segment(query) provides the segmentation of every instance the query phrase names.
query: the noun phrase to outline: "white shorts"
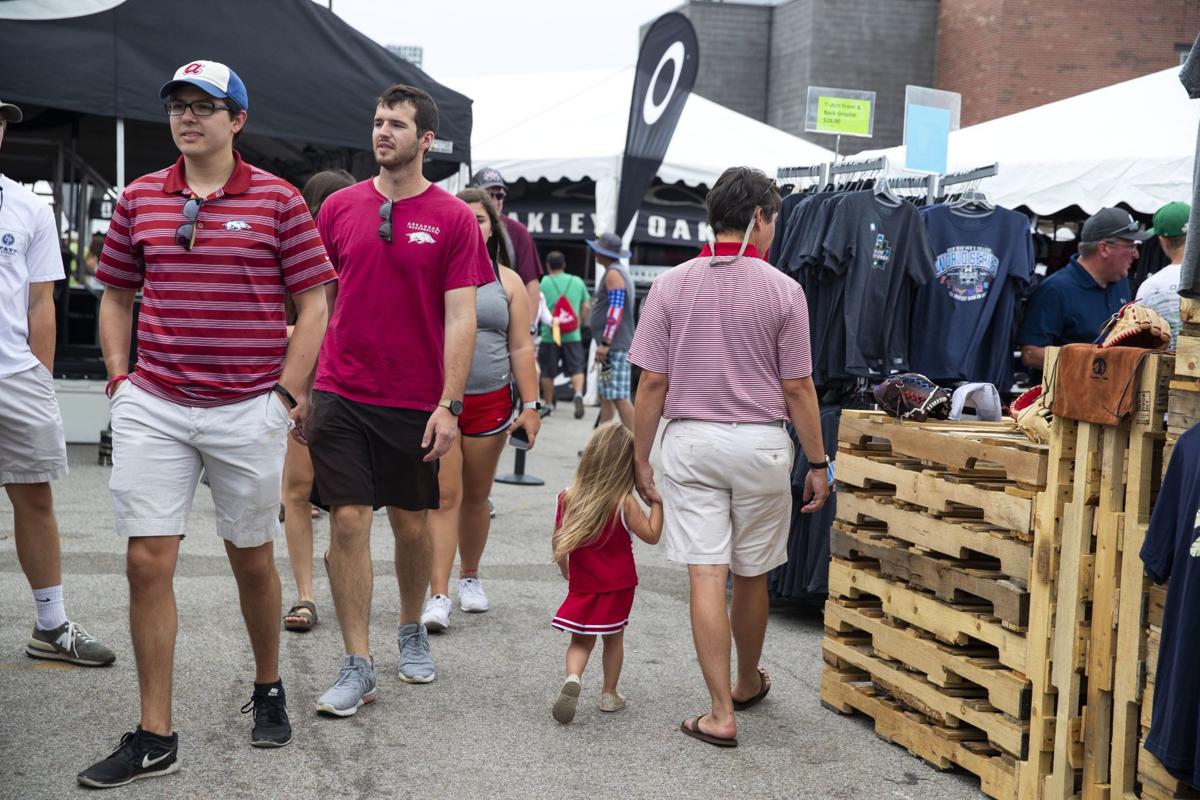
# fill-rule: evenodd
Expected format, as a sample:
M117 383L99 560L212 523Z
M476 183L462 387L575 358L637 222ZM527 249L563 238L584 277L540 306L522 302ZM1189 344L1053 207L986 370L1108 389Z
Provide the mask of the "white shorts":
M54 380L51 374L41 363L33 367L0 379L0 484L39 484L63 478L68 472L64 427L56 397Z
M273 541L278 535L282 472L288 433L288 415L280 399L271 391L238 403L210 408L195 408L163 400L127 381L121 384L112 402L113 466L110 483L118 536L183 536L202 467L207 477L216 510L218 535L240 548L254 547Z
M726 564L739 576L759 576L786 562L792 505L791 480L794 447L782 424L724 423L676 419L668 424L662 437L661 455L664 478L663 484L665 548L668 559L685 564Z

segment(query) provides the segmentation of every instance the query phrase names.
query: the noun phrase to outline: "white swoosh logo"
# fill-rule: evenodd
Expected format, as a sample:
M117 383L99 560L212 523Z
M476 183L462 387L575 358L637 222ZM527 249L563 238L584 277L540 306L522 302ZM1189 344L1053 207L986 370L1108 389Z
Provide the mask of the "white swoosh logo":
M165 760L172 754L169 750L168 752L157 758L151 759L148 754L144 755L141 767L147 769Z

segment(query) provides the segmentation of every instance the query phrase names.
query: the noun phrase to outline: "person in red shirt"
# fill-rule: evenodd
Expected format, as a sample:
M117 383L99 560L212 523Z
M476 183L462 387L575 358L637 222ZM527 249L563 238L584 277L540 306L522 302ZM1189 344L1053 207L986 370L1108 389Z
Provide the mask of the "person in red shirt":
M536 317L540 296L540 280L543 274L542 263L534 239L526 226L515 218L503 215L504 202L507 196L507 186L501 173L493 168L485 168L480 170L472 177L471 185L485 190L491 197L502 220L504 229L511 245L513 268L520 276L525 286L531 308L531 319ZM531 325L531 334L536 335L536 325Z
M272 545L279 532L279 494L288 430L302 431L308 412L307 395L328 315L324 285L336 277L299 191L279 178L245 163L233 146L247 119L248 97L242 80L227 65L197 60L180 68L161 89L173 139L182 156L173 166L135 180L121 193L104 245L96 278L106 287L100 306L100 339L109 378L106 392L112 400L113 468L110 483L118 535L126 536L131 635L139 673L141 723L109 757L77 775L80 784L104 788L178 770L178 736L172 732L171 697L176 618L173 577L195 490L203 467L216 508L217 526L234 574L256 663L253 697L243 711L253 710L252 746L280 748L292 740L278 668L280 585ZM137 291L142 292L136 367L128 369L133 311ZM290 295L298 311L294 334L288 342L284 298Z
M631 533L652 546L659 541L663 527L663 507L661 501L653 501L648 519L634 496L634 438L626 427L605 423L594 432L583 449L573 484L558 495L552 554L568 584L568 595L552 619L551 626L572 634L565 658L565 678L551 711L553 718L562 725L573 721L581 688L581 677L598 636L603 637L603 683L599 704L601 711L612 712L625 708L625 698L616 690L623 662L623 632L627 625L638 580L633 555Z
M433 555L426 511L439 505L438 461L454 444L476 333L476 288L496 280L480 228L468 205L423 178L422 158L434 141L439 111L427 92L397 84L378 97L372 140L380 174L329 196L318 215L318 227L339 277L329 332L320 352L312 412L306 431L314 468L314 500L331 510L331 538L327 565L346 655L336 682L317 702L319 712L345 717L376 698L376 682L367 639L373 577L370 549L371 510L386 506L394 537L400 600L398 635L401 680L425 684L436 678L426 628L419 622Z

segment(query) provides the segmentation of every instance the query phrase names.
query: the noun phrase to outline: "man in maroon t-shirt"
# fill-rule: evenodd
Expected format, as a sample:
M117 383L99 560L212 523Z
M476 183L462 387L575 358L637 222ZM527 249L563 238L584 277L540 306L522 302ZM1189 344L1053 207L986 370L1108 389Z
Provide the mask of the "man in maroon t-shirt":
M331 538L327 566L346 653L337 681L317 702L318 712L345 717L376 698L376 682L369 646L368 629L373 581L370 540L372 510L386 506L394 536L400 599L399 627L400 679L410 683L428 683L436 678L426 630L419 620L430 578L432 547L426 524L427 510L439 506L438 459L448 452L458 432L457 422L474 347L476 287L496 280L476 217L467 205L422 177L422 158L432 144L438 123L438 109L428 94L411 86L395 85L380 96L374 116L373 148L380 170L378 176L333 193L320 208L318 226L338 275L338 288L328 334L320 353L312 413L306 429L314 468L314 500L331 508Z
M179 738L172 730L171 690L177 621L173 577L201 469L205 471L216 511L217 528L234 574L255 660L253 714L252 746L274 748L289 744L292 734L278 670L280 587L271 544L279 534L278 507L288 430L303 428L316 356L329 319L324 286L336 277L299 191L281 179L245 163L233 146L247 119L248 97L242 80L224 64L199 60L181 67L160 92L180 159L171 167L134 180L121 194L106 238L96 278L105 285L99 318L101 344L109 378L106 392L112 401L113 463L110 485L118 534L127 537L130 625L139 678L142 720L110 756L77 775L81 784L102 789L177 771ZM131 371L128 362L135 295L143 294L137 328L138 360ZM285 314L286 297L290 294L299 316L289 344ZM223 664L221 653L211 652L211 665Z
M488 192L492 198L501 217L513 251L514 267L524 283L529 297L531 318L536 323L541 295L540 288L540 280L543 274L542 263L534 240L527 227L516 219L503 215L503 208L507 193L507 186L500 172L492 168L485 168L478 171L472 179L472 184ZM531 331L536 337L537 325L531 324Z

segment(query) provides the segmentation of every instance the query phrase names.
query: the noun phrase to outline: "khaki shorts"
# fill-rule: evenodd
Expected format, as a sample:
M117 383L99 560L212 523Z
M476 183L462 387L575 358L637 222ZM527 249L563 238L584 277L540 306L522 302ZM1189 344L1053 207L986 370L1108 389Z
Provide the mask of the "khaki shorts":
M670 421L663 434L661 456L664 475L663 485L665 548L668 559L685 564L728 564L736 575L751 577L763 574L786 562L792 503L790 479L794 447L782 424L722 423L688 420Z
M68 472L64 427L56 397L54 379L48 370L40 363L33 367L0 379L0 484L39 484L63 478Z
M208 479L215 507L218 535L239 548L255 547L273 541L278 535L282 472L288 433L288 415L278 397L272 391L234 404L208 408L195 408L166 401L127 381L121 384L112 402L113 464L110 485L118 535L134 537L149 536L179 536L184 535L202 467Z

